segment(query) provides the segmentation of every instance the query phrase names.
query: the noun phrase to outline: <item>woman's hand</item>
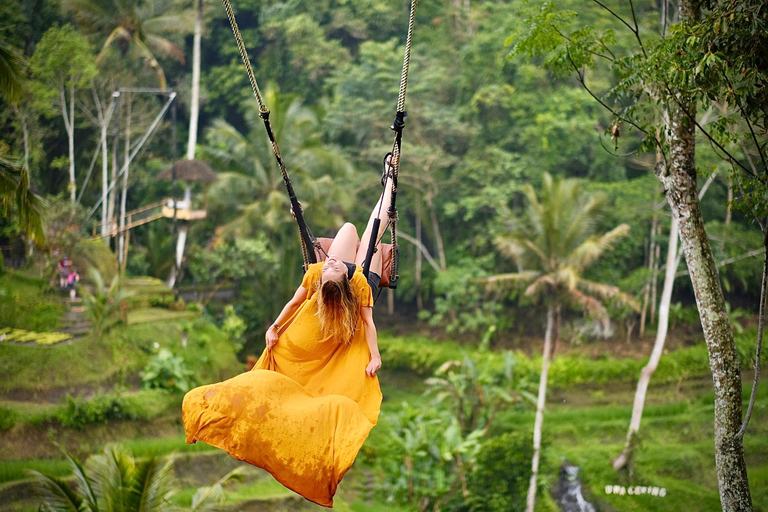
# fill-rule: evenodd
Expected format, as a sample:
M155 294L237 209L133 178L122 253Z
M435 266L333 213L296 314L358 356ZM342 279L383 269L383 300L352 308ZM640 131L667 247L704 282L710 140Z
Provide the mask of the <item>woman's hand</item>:
M270 350L277 344L279 336L276 328L274 324L267 329L265 337L267 350Z
M380 357L373 357L367 367L365 371L367 376L374 377L377 371L381 368L382 363Z

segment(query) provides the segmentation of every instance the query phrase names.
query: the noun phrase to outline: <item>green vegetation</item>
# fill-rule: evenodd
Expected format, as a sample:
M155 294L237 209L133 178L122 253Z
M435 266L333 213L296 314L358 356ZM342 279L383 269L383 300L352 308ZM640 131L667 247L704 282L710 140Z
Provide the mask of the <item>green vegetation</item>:
M40 332L54 330L59 326L64 307L46 281L27 277L20 273L12 271L0 276L0 326L17 328Z
M709 242L729 308L713 315L730 321L747 394L758 334L756 329L765 236L768 132L765 1L612 2L490 0L418 3L399 189L400 277L390 318L383 293L375 315L399 336L381 333L383 414L340 491L339 511L475 512L520 509L531 467L532 397L547 356L540 348L545 326L556 346L550 366L537 511L556 510L549 494L563 459L581 466L585 496L603 510L671 511L720 509L714 460L712 376L691 280L680 266L672 295L670 342L651 380L638 448L630 472L612 472L609 459L623 447L635 383L649 356L669 237L669 199L678 198L671 127L692 127L684 190L706 223L699 240ZM73 468L50 446L57 441L83 458L117 439L132 453L133 468L146 468L144 458L212 450L184 443L177 413L182 393L194 385L226 379L245 369L241 361L263 350L263 333L301 282L301 254L284 188L223 9L216 2L199 2L203 52L194 52L195 13L189 2L65 0L7 0L0 4L0 345L0 483L28 478L25 468L64 478ZM287 169L314 235L331 236L345 220L362 227L380 191L381 158L392 146L391 124L405 41L405 5L385 0L332 2L232 0ZM768 511L766 385L762 385L744 443L755 510ZM122 242L106 233L120 225L123 194L128 212L180 196L185 188L205 218L188 222L160 217L132 229ZM232 502L271 499L268 507L292 509L291 494L268 478L228 487ZM216 182L165 181L157 177L182 157L185 153L211 165ZM78 290L82 304L57 293L60 259L67 254L83 279ZM167 96L130 90L158 88L179 93L144 145L137 147ZM664 487L666 496L606 494L606 485ZM189 236L175 288L167 286L179 233ZM172 502L190 507L197 488L187 482ZM133 149L137 150L124 181L116 175ZM530 288L487 285L504 280L526 282ZM127 260L120 269L116 252L124 241ZM548 297L551 311L536 305L536 295ZM703 10L690 20L686 6ZM451 332L461 340L437 342ZM513 356L496 348L519 347Z
M143 369L153 354L164 347L181 355L197 381L208 382L230 377L242 369L236 359L232 343L216 326L202 319L194 321L187 335L186 346L182 346L182 331L187 327L185 322L165 323L162 329L158 329L156 324L145 323L115 328L101 339L89 335L75 343L45 347L8 344L0 344L0 374L6 376L0 384L0 392L20 391L43 392L59 389L71 389L86 385L100 387L107 383L122 382Z
M28 343L33 342L39 345L51 345L73 338L71 334L51 332L42 333L18 329L6 328L0 330L0 342L17 343Z

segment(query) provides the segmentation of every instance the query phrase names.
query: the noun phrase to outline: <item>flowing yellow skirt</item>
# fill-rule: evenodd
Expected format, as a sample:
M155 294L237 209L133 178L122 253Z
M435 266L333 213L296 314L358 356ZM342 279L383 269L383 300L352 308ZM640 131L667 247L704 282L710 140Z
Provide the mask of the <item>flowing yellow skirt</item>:
M183 399L183 419L187 443L200 441L225 450L235 458L267 470L283 485L322 506L331 507L338 484L352 464L358 452L378 418L381 396L378 379L364 374L370 355L362 328L358 328L351 343L341 343L321 335L316 315L316 295L312 292L280 334L278 343L271 351L265 351L254 369L226 381L193 389ZM304 284L311 285L316 273L311 267Z

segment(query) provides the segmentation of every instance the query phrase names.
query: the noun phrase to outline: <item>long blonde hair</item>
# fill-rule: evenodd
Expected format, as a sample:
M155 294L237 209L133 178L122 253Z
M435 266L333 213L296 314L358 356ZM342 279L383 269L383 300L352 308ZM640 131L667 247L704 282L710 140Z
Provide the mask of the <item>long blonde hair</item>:
M325 334L330 335L340 343L350 343L358 322L360 305L357 297L353 292L349 279L345 276L338 280L329 280L324 283L319 282L317 286L318 299L317 303L318 307L317 315L320 321L321 331Z

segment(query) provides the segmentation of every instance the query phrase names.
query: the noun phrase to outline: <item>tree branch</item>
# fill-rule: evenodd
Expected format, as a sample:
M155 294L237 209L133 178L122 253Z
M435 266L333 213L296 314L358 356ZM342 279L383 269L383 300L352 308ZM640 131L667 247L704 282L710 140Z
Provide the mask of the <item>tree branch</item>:
M634 30L633 31L643 54L647 59L647 54L639 34L639 30L635 12L634 7L633 0L629 0L634 26Z
M746 122L762 162L764 171L768 178L768 164L766 164L766 159L761 146L757 138L752 125L749 119L741 105L734 93L734 101L739 109L743 118ZM734 91L733 85L722 67L721 66L721 71L725 80L728 84L730 90Z
M411 236L399 230L399 236L410 242L416 246L418 250L420 250L434 270L439 273L442 271L422 242Z
M756 249L739 256L728 258L717 263L715 267L721 267L745 259L757 256L764 250L762 249ZM682 270L684 271L676 272L675 278L684 276L689 275L689 270Z
M577 79L587 93L602 106L616 117L633 126L640 130L643 134L648 135L649 132L630 119L623 116L610 107L597 96L591 90L586 84L584 74L576 65L571 56L569 51L565 51L569 61L577 74ZM663 150L663 147L657 137L653 135L654 140L663 157L666 165L667 160L666 155Z
M740 162L718 142L707 132L679 99L676 94L674 94L666 81L662 79L663 84L666 89L668 94L689 120L694 123L697 128L701 132L716 146L727 155L728 159L732 161L749 174L752 174L750 169L749 169Z
M761 353L765 323L766 295L766 288L768 285L768 230L764 230L764 263L761 286L760 308L758 326L758 333L754 368L755 374L748 407L743 423L737 434L737 438L743 438L749 423L754 408L759 380L761 365Z
M592 1L600 6L607 11L622 23L631 31L635 34L635 31L632 26L621 17L612 10L598 0L592 0Z

